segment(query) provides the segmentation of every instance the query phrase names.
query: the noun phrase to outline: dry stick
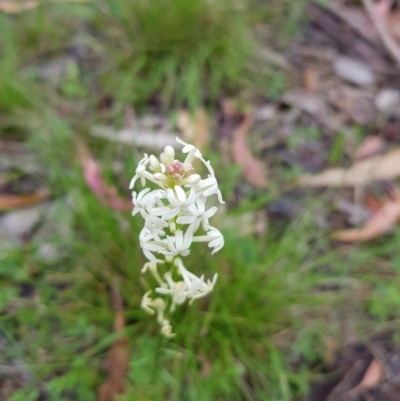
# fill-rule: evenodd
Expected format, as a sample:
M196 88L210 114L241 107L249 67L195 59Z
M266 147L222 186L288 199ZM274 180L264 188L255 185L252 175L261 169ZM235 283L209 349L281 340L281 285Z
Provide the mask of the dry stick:
M389 34L383 21L376 16L373 6L372 0L362 0L364 6L376 28L381 39L386 48L392 56L396 61L400 67L400 48L397 44L395 40Z

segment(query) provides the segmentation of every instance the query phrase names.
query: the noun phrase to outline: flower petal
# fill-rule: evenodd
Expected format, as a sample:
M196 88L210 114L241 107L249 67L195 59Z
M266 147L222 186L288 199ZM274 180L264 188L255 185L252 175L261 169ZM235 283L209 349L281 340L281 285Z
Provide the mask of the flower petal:
M166 221L171 219L178 215L180 213L180 209L178 208L173 208L175 209L171 209L162 216L162 219Z
M191 224L195 222L196 221L196 217L194 216L181 216L175 221L179 224Z
M215 214L218 210L219 209L215 206L213 207L212 207L205 212L203 216L204 219L208 219L213 216L215 215Z
M181 204L184 204L186 201L187 200L185 192L180 186L176 185L174 189L175 189L175 194L176 192L177 197Z

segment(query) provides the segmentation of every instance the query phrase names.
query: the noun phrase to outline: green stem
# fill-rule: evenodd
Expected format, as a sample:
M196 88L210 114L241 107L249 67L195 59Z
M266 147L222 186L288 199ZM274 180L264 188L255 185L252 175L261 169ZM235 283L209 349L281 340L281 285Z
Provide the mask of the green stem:
M166 339L162 334L158 334L157 344L155 350L151 379L151 383L155 384L158 377L160 362L161 356L161 352L165 343Z

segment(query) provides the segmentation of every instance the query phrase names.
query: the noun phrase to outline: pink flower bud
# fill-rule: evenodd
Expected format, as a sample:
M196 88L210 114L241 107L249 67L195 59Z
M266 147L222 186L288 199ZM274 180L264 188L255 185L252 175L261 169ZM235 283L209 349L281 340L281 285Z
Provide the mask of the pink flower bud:
M182 166L184 172L186 173L192 170L193 169L193 165L190 163L183 163Z
M183 174L184 171L183 170L182 163L180 161L176 161L172 164L172 168L173 167L175 172L179 174Z

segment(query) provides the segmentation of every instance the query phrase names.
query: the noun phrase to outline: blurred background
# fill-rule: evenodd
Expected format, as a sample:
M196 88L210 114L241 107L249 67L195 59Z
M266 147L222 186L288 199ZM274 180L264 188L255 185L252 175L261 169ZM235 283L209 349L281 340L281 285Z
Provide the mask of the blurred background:
M25 401L202 401L211 400L400 401L400 242L400 191L400 4L393 0L151 0L0 0L0 400ZM137 239L143 222L133 216L129 183L144 152L158 155L166 145L174 145L176 136L198 147L214 167L226 203L213 222L225 235L225 247L212 257L197 245L185 261L191 271L209 276L218 271L219 278L212 295L176 311L172 320L177 336L170 341L160 336L156 320L140 309L140 301L147 288L139 272L145 261Z

